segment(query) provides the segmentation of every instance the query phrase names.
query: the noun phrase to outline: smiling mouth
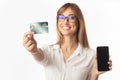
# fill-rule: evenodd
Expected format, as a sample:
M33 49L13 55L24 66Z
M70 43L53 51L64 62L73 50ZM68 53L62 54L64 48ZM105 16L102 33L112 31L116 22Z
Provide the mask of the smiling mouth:
M68 30L72 27L67 26L63 26L63 27L64 30Z

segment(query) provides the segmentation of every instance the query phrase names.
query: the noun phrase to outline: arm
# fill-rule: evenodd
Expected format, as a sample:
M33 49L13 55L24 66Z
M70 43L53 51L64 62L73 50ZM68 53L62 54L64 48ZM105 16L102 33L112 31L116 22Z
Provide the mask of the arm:
M91 79L89 80L98 80L99 74L98 70L97 69L97 59L95 54L93 61L94 65L93 63L93 67L91 73Z
M37 61L40 61L44 59L44 55L41 49L39 48L37 48L37 44L34 38L34 33L32 32L28 32L24 34L23 41L23 45L26 49L27 50L30 52Z

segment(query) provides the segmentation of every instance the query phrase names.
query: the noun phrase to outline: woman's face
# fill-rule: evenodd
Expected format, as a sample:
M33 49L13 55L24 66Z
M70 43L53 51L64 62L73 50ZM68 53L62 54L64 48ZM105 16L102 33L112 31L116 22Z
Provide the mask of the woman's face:
M75 35L78 29L77 22L77 20L75 16L73 10L72 12L71 8L66 9L62 14L61 14L57 16L58 22L58 29L63 36L71 36Z

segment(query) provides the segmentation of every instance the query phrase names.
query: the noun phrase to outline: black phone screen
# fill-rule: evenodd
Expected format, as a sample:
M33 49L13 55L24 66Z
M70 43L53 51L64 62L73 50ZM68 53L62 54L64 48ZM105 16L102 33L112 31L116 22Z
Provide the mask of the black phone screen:
M97 47L97 61L98 67L98 71L108 71L109 69L109 63L108 65L109 57L109 47L107 46L101 46Z

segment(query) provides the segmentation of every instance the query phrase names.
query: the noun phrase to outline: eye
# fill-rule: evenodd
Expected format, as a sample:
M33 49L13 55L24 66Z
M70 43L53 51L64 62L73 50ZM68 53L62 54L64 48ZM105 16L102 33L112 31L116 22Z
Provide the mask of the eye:
M63 19L66 18L62 15L60 15L56 18L59 19Z
M75 17L73 16L68 16L68 19L75 19Z

